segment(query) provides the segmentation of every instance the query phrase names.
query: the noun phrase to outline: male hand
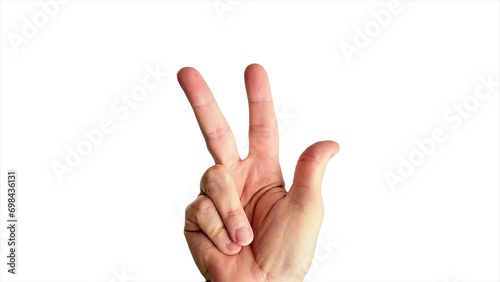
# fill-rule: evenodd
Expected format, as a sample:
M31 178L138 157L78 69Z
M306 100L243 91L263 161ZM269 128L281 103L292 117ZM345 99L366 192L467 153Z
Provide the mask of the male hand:
M302 280L310 267L314 252L319 230L323 217L323 204L321 196L321 183L327 162L340 150L338 144L332 141L317 142L306 149L298 159L292 186L287 193L279 162L278 149L278 128L268 78L264 68L256 64L251 64L245 71L245 83L249 107L249 154L244 160L240 159L234 137L210 90L201 75L195 69L187 67L178 71L178 80L192 107L210 153L213 157L216 165L208 169L202 177L200 186L201 194L187 207L184 232L192 255L201 273L208 281L279 281Z

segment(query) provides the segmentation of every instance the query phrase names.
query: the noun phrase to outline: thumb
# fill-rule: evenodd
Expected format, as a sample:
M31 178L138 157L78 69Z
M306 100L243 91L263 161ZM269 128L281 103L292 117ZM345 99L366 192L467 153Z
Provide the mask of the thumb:
M308 147L301 155L298 159L292 186L290 189L290 198L304 206L308 206L317 204L317 200L321 198L321 185L326 166L327 166L328 162L340 149L338 143L331 141L320 141Z

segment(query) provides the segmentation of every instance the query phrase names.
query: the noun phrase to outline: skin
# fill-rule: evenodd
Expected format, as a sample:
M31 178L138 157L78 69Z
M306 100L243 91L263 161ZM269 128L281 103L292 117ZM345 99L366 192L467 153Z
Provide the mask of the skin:
M321 183L327 162L339 151L339 145L332 141L321 141L310 146L302 153L297 162L293 183L287 193L279 162L278 147L278 128L268 78L263 66L252 64L246 68L244 77L249 107L249 154L245 159L240 158L233 134L206 83L198 71L191 67L182 68L178 73L178 80L192 107L210 153L216 163L203 174L200 184L200 195L187 207L184 233L195 263L204 277L210 281L302 281L311 264L324 211L321 193Z

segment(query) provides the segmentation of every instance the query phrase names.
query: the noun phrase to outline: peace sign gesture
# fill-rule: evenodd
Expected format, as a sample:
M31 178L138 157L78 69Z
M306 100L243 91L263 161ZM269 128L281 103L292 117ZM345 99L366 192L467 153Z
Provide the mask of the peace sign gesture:
M190 250L199 269L205 278L212 281L249 281L302 280L310 267L323 215L323 205L321 195L321 183L327 162L340 150L338 144L332 141L317 142L306 149L298 159L292 186L287 193L280 168L278 150L278 128L268 78L264 68L256 64L251 64L245 71L245 84L249 107L249 153L245 159L240 158L232 131L220 110L209 88L199 72L192 68L183 68L178 73L178 80L192 107L210 153L213 157L216 164L208 169L202 177L200 186L201 194L187 207L184 231Z

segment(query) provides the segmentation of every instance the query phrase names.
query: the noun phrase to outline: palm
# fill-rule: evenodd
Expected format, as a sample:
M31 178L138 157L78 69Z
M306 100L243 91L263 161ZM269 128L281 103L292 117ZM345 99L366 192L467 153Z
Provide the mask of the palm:
M245 80L249 102L250 116L250 145L249 156L241 161L234 143L234 138L212 95L201 76L193 69L187 68L179 72L179 81L190 101L210 152L216 162L225 166L232 176L240 201L253 231L254 239L250 245L242 247L240 253L228 255L220 251L202 231L189 232L187 240L196 262L205 277L214 280L235 280L239 279L259 281L266 280L298 280L302 279L310 265L323 213L323 209L320 192L312 193L320 184L326 161L339 149L335 142L319 142L307 149L300 158L290 192L286 191L279 163L277 126L267 76L263 68L257 65L250 65L245 73Z
M214 256L211 272L214 280L226 281L237 275L241 277L252 277L255 281L272 278L277 279L299 279L307 272L308 262L300 257L294 256L290 249L310 248L308 241L299 239L305 239L311 231L319 228L322 217L317 215L314 222L308 222L308 226L299 223L301 219L307 221L307 215L291 203L284 186L279 164L256 160L251 157L239 162L234 168L229 169L234 178L245 211L254 231L254 241L248 246L243 247L240 253L232 256L228 256L217 250L218 255ZM305 238L297 238L286 243L284 239L292 235ZM310 212L322 213L322 206L318 205L317 210ZM282 271L286 269L289 277L281 277ZM305 227L307 227L305 234L296 234ZM291 221L295 221L295 225L290 225ZM230 268L235 272L227 272Z

